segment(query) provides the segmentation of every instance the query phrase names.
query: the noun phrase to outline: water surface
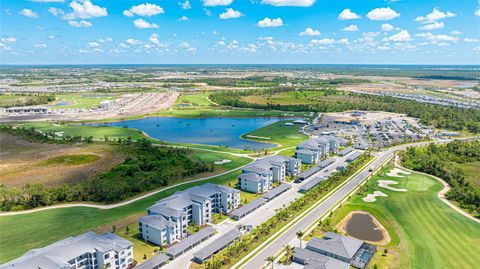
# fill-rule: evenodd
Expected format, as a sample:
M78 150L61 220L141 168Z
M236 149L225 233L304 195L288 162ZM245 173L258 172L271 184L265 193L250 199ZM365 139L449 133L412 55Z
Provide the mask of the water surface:
M367 214L357 213L353 213L351 217L346 226L346 232L351 236L360 239L374 242L383 240L384 237L381 230L376 225L371 215Z

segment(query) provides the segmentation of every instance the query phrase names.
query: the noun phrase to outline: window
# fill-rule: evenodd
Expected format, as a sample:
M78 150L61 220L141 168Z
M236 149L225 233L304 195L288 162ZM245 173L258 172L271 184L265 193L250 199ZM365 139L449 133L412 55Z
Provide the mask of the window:
M104 259L109 259L110 255L109 253L108 253L104 255Z

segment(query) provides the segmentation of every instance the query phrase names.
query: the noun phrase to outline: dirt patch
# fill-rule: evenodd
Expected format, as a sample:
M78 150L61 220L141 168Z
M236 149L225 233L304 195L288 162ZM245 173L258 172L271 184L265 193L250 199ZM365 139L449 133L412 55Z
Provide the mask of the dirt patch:
M363 240L369 243L379 245L387 245L391 240L390 236L388 232L380 222L372 215L369 212L365 211L351 211L339 222L335 228L342 233L347 234L348 234L347 230L347 226L351 220L353 215L355 214L359 214L366 215L370 216L376 228L374 229L379 230L380 230L382 234L382 239L378 241L370 241L362 239L360 240Z
M10 187L15 187L20 188L27 184L41 183L49 187L53 187L65 184L72 184L86 179L97 173L109 170L116 164L121 162L125 158L120 154L116 153L110 145L91 144L85 145L72 145L50 144L32 143L10 135L0 134L0 183ZM95 160L87 163L75 165L68 163L51 163L51 160L56 158L60 159L70 156L80 156L83 155L94 155L99 157Z

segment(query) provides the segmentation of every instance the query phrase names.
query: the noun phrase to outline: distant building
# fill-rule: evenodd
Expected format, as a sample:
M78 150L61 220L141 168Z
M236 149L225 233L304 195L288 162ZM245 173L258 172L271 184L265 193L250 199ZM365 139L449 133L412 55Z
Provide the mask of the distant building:
M5 109L6 113L12 113L25 114L29 113L31 114L35 113L40 114L44 113L44 114L52 112L50 107L40 106L26 106L24 107L10 107Z
M229 213L236 209L240 203L240 191L229 187L208 183L202 185L193 187L184 191L180 191L171 196L159 201L147 209L149 215L139 219L139 236L144 239L158 245L170 244L177 240L187 236L187 226L192 222L201 225L211 222L213 213Z
M336 153L338 150L340 140L333 136L321 136L319 137L310 139L304 142L299 144L295 153L295 158L300 159L303 163L312 164L319 163L320 159L327 156L331 153Z
M100 102L100 108L103 110L109 110L113 109L113 108L115 104L115 102L113 101L107 100L105 100Z
M0 269L85 269L89 268L100 269L126 269L134 263L132 243L112 233L107 233L99 235L93 232L88 232L75 237L69 237L45 247L31 250L19 258L0 266Z

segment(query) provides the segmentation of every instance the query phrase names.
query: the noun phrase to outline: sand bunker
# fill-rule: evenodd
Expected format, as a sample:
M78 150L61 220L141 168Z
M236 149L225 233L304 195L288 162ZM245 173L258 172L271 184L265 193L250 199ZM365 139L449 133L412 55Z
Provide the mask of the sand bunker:
M216 161L213 163L219 165L229 163L232 161L228 159L225 159L220 161Z
M388 197L388 195L380 191L374 191L373 194L369 194L365 197L361 199L365 202L375 202L376 200L375 196L376 197Z
M398 182L389 180L380 180L379 179L378 184L379 187L394 191L401 192L406 192L407 190L408 189L403 189L395 188L388 185L393 185L398 184Z
M410 172L397 168L392 169L390 172L387 173L388 176L393 177L397 177L401 178L405 176L399 175L402 174L407 175L411 174Z

